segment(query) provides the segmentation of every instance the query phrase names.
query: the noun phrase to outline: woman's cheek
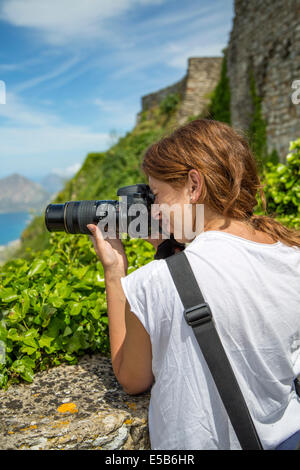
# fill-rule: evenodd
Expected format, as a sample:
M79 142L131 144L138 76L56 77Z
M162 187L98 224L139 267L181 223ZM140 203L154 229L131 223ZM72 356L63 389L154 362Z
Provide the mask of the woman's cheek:
M179 204L171 215L172 232L173 232L176 239L181 239L183 235L183 216L182 209Z
M161 211L162 217L162 227L164 231L165 232L169 234L172 233L171 229L170 218L169 213L164 211Z

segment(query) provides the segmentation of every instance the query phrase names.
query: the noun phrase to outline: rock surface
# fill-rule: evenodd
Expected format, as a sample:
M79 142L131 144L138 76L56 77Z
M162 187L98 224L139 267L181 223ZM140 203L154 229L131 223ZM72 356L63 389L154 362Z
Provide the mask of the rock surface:
M123 449L141 450L150 448L147 420L150 394L146 393L136 396L130 396L126 394L118 383L113 372L110 359L97 355L82 357L77 364L72 366L64 364L50 370L37 373L32 384L14 384L8 390L0 392L0 449L63 450L75 449L100 450L110 450Z

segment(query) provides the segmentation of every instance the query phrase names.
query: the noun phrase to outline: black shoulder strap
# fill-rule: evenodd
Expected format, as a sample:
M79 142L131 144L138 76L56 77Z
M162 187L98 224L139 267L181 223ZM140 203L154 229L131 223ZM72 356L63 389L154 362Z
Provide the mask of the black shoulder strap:
M211 373L224 405L241 446L243 450L263 450L263 449L243 396L214 324L212 314L209 306L205 301L184 251L166 258L167 264L184 307L184 315L187 322L192 328Z

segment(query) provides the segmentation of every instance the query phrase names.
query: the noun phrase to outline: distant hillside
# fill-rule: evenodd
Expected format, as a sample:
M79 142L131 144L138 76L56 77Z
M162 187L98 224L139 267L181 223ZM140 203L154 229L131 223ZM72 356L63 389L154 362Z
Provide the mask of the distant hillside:
M42 188L42 186L16 173L4 178L0 179L0 213L17 212L21 212L33 209L38 211L42 210L51 198L50 194Z
M211 106L212 94L221 75L222 58L208 58L203 59L190 59L187 74L181 82L158 92L142 98L142 111L138 114L136 126L107 151L88 154L82 166L76 174L65 184L63 189L54 197L52 203L63 203L70 200L117 199L117 191L120 187L133 184L147 182L140 169L141 162L146 148L163 136L173 131L183 120L188 121L198 118L212 117L218 120L218 115ZM34 218L30 225L24 231L21 237L22 245L17 255L27 257L29 251L37 252L49 246L49 232L45 229L44 214L42 216ZM206 75L200 81L194 80L197 73ZM220 95L225 97L224 89ZM191 94L192 88L194 92L193 98ZM193 99L195 103L191 106ZM226 101L226 112L228 106ZM218 104L222 100L218 99Z
M88 154L82 166L75 176L68 181L62 191L58 193L52 203L62 203L73 200L112 199L118 200L117 191L120 187L133 184L146 182L146 178L141 172L140 167L144 150L154 142L177 126L176 115L182 101L173 102L173 110L169 106L167 114L163 106L156 106L145 112L133 130L129 132L107 151ZM34 218L21 235L22 245L17 256L27 257L26 248L36 251L45 249L48 245L50 235L45 226L44 215Z
M53 173L50 173L41 179L40 184L49 194L53 195L57 193L62 190L68 178L64 178L57 174Z

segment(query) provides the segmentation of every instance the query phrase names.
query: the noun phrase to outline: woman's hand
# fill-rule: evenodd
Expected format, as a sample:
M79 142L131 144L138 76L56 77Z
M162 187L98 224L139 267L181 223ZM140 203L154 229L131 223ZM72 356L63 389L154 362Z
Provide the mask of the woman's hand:
M104 239L102 233L100 229L97 225L90 224L86 226L90 231L92 235L90 237L93 243L96 253L100 260L102 264L105 271L118 272L123 275L127 275L128 263L127 258L122 241L119 239L110 239L108 238Z

